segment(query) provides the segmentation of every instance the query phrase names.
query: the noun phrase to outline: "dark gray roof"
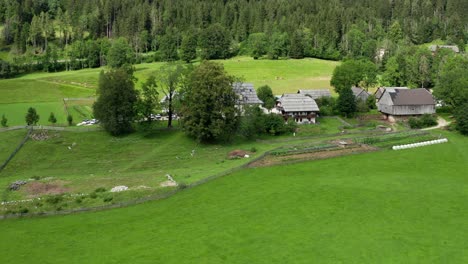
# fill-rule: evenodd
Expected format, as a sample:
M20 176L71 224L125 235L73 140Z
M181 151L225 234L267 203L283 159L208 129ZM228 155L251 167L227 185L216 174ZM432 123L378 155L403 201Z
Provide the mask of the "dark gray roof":
M353 93L355 97L358 97L361 93L365 93L368 94L367 91L366 91L363 89L359 87L353 87L351 88Z
M329 90L327 89L315 89L311 90L298 90L298 94L308 95L309 96L313 99L317 99L321 97L331 97L331 94Z
M394 92L396 88L397 89L409 89L406 87L379 87L375 93L374 94L376 98L376 99L380 99L385 91Z
M417 89L395 89L392 91L387 90L386 92L388 92L394 105L435 105L435 101L431 93L424 88L419 88Z
M319 108L315 101L315 100L308 96L301 94L285 94L278 100L281 104L281 106L285 112L319 112Z
M239 96L239 98L238 102L241 104L263 104L263 103L258 97L254 88L253 84L249 83L233 83L233 89L235 93Z

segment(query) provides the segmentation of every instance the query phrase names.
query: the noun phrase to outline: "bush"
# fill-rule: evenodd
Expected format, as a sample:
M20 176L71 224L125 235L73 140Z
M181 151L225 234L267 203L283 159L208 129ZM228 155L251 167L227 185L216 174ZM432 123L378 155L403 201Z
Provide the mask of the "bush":
M96 192L94 192L90 194L89 197L93 199L96 199L98 196Z
M94 191L95 193L106 192L106 189L104 187L100 187L98 188Z
M411 117L408 121L409 126L413 129L417 129L429 127L437 125L437 121L435 117L429 114L424 114L419 118Z
M368 110L370 110L368 105L367 102L360 99L356 101L358 102L356 104L357 108L357 111L360 113L365 113L370 111Z
M3 127L7 127L7 123L8 119L6 118L4 114L3 113L2 118L0 122L1 126Z
M75 203L80 204L82 203L83 199L81 197L77 197L75 200Z
M336 99L332 97L321 97L315 100L320 109L320 114L323 116L332 116L336 114Z
M254 153L257 152L257 148L256 147L252 147L250 150L250 152Z
M67 121L70 127L71 125L72 127L73 121L73 117L70 115L67 116Z
M50 204L55 205L61 202L62 200L63 202L63 196L61 195L51 195L53 196L49 196L46 198L46 202Z
M104 197L103 202L109 202L113 200L113 197L111 196L106 196L108 197Z

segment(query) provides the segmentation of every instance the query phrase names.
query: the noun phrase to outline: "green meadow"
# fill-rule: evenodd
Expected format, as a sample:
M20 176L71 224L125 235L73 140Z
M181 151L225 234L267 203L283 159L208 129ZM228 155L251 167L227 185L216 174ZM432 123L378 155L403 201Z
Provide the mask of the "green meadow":
M54 112L58 119L58 123L62 125L66 124L66 116L69 112L77 122L92 116L91 107L93 100L89 100L84 103L80 102L74 107L73 103L66 108L62 99L67 98L95 98L95 90L98 84L99 72L103 69L83 69L85 70L53 73L39 73L28 74L14 79L0 80L0 115L5 114L9 121L10 126L24 124L24 117L28 107L35 107L41 117L39 124L46 125L50 112ZM224 64L226 70L231 74L240 78L244 81L253 83L257 89L260 85L270 85L275 94L294 93L301 89L309 89L330 88L329 81L332 73L338 62L313 59L291 60L254 60L248 57L237 57L232 59L218 61ZM155 74L164 63L152 63L135 65L136 70L135 75L138 80L136 85L137 89L150 75Z
M182 191L167 199L120 209L64 216L1 221L0 260L3 263L237 263L468 263L467 247L468 243L468 179L465 172L468 168L468 140L454 133L439 132L449 138L449 143L401 151L385 151L274 167L246 169L193 188Z

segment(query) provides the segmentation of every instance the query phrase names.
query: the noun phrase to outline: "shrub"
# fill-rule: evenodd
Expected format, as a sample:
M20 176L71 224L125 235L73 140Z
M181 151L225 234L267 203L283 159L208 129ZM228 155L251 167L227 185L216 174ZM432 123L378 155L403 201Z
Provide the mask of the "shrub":
M75 203L80 204L82 203L83 199L81 197L77 197L75 200Z
M70 115L67 116L67 121L70 127L71 125L72 127L73 121L73 117Z
M98 188L94 191L95 193L106 192L106 189L104 187L100 187Z
M257 152L257 148L256 147L252 147L250 150L250 152L254 153Z
M96 199L98 196L96 192L94 192L90 194L89 197L93 199Z
M187 188L188 187L187 184L183 183L179 183L178 186L178 188L182 190Z
M112 196L108 196L103 198L103 202L109 202L113 200L113 197Z
M437 125L437 121L435 117L429 114L425 114L419 118L417 118L411 117L408 121L409 126L413 129L417 129L434 126Z
M46 202L50 204L55 205L61 202L62 200L63 202L63 195L51 195L53 196L49 196L46 198Z
M20 207L18 212L21 214L27 214L29 211L29 209L27 208Z
M364 101L360 99L358 99L356 104L357 110L358 112L363 113L369 112L369 107L366 101Z
M0 123L2 127L7 127L7 123L8 119L6 118L4 114L3 113Z
M420 119L421 122L423 127L428 127L435 126L439 123L437 123L437 119L433 116L429 114L424 114Z

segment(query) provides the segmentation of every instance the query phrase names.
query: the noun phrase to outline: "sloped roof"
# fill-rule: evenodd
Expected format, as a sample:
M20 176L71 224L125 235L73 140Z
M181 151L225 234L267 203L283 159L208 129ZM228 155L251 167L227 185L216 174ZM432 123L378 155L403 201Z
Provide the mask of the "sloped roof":
M351 88L353 93L355 97L358 97L361 93L365 92L364 93L368 94L367 91L366 91L363 89L359 87L353 87Z
M309 96L313 99L317 99L321 97L331 97L331 94L329 90L327 89L315 89L311 90L298 90L298 94L301 94Z
M432 45L428 48L433 52L434 52L438 51L436 50L442 48L450 49L456 53L459 53L460 51L458 47L459 46L453 45Z
M375 93L374 94L376 98L376 99L380 99L385 91L394 92L396 88L397 89L409 89L406 87L379 87Z
M238 101L241 104L263 104L263 103L258 97L254 88L254 85L250 83L233 83L233 89L236 94L240 97Z
M435 105L435 101L431 93L424 88L420 88L416 89L395 89L392 91L386 90L389 94L392 101L394 106L395 105Z
M281 104L281 106L285 112L319 112L319 108L315 101L315 100L308 96L301 94L285 94L278 100Z

